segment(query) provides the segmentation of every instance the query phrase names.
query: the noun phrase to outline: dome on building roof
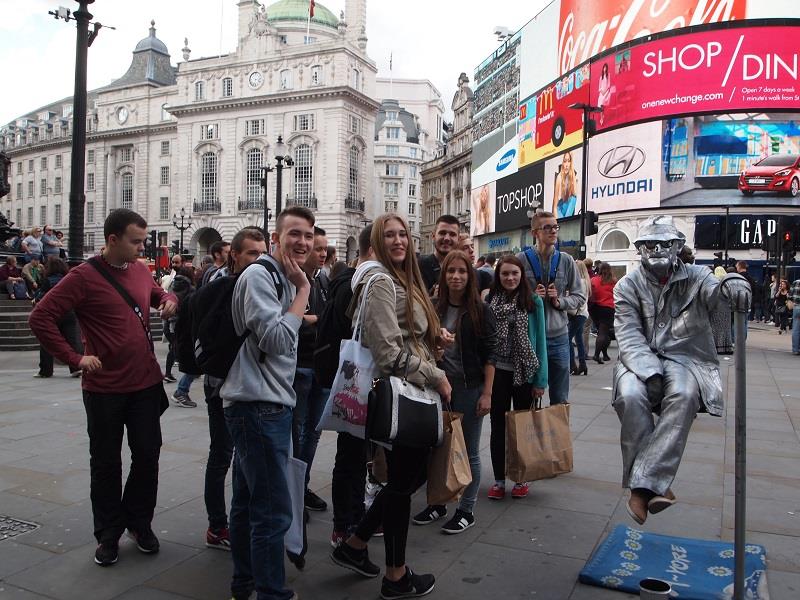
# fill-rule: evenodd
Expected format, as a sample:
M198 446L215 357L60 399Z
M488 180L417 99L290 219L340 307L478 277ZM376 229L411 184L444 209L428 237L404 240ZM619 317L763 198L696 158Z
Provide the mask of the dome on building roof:
M309 0L280 0L266 8L267 20L272 23L280 21L300 21L304 23L307 21L309 10ZM338 24L338 20L331 11L316 1L315 5L314 16L310 19L314 23L330 27L337 28Z
M149 36L138 42L133 52L138 52L151 50L168 55L169 53L165 44L156 37L155 20L151 20L151 26L149 30Z

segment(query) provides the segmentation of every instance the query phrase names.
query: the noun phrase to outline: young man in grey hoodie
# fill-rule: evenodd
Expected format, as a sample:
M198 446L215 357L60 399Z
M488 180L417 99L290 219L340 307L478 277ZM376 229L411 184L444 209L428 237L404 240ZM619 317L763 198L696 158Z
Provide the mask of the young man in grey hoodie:
M251 268L244 271L235 285L232 301L233 322L238 336L249 332L221 389L226 422L234 443L233 494L230 515L230 534L233 569L231 588L234 599L248 598L254 589L259 597L286 600L295 598L294 593L285 587L284 553L284 537L291 524L292 514L286 471L291 440L292 414L296 399L292 384L296 366L298 333L309 297L310 285L302 266L312 249L315 217L307 208L294 206L281 211L276 222L276 249L273 256L264 257L275 266L275 275L265 268Z
M568 329L568 310L577 308L587 300L574 261L570 255L556 251L559 227L555 216L548 212L540 212L533 216L531 224L532 235L536 241L534 247L517 255L525 269L525 274L536 294L542 298L544 304L546 337L547 337L548 381L550 405L568 402L570 367ZM534 272L534 266L538 270L538 274Z

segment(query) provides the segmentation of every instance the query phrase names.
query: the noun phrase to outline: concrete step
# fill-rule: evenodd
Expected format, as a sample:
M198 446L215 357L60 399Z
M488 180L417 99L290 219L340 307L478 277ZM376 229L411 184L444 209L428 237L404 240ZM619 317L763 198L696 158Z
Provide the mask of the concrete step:
M13 352L34 351L38 351L39 347L38 343L36 344L22 344L15 346L0 346L0 352Z
M0 313L31 313L32 307L29 300L18 300L12 301L8 301L0 302Z
M9 328L3 327L4 324L0 323L0 340L12 338L18 338L31 336L33 335L30 329L26 327L13 328Z
M28 319L29 315L24 313L0 313L0 327L28 327Z

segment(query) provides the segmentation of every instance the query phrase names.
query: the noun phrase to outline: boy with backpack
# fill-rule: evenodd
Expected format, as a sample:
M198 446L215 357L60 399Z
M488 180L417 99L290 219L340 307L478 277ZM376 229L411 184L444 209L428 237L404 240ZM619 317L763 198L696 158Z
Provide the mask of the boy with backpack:
M221 388L226 423L234 443L233 492L230 519L230 538L233 563L232 594L235 599L246 598L255 590L259 596L288 600L295 595L285 587L284 552L284 537L292 521L292 512L286 472L291 441L292 413L295 403L295 394L292 385L296 364L298 333L308 301L311 287L302 266L313 248L315 215L306 208L292 205L281 212L276 219L277 246L274 255L263 258L272 268L249 268L237 278L231 302L235 335L245 337Z

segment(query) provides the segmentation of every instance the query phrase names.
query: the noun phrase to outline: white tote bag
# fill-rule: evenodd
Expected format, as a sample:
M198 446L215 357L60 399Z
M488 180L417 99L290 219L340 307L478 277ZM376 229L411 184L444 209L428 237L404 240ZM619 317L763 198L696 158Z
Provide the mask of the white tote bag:
M371 351L361 344L361 335L369 287L378 278L385 277L392 281L387 273L377 273L370 278L365 285L359 305L353 337L341 341L339 363L336 374L328 399L317 428L318 431L326 430L349 433L364 440L368 397L373 380L378 374Z
M296 555L302 555L304 547L304 499L306 467L306 462L292 456L290 447L290 454L287 465L287 482L291 499L292 513L292 522L284 538L284 546L286 550Z

